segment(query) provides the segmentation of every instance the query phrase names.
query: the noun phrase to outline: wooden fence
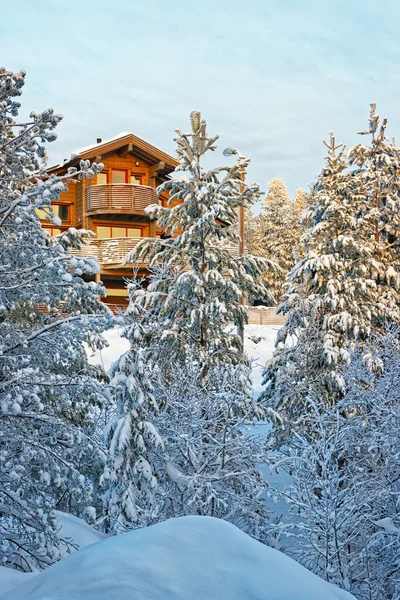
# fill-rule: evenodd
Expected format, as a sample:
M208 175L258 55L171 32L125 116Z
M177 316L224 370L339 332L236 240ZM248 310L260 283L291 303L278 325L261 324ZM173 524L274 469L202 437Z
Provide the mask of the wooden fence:
M276 307L254 307L248 306L248 323L251 325L273 325L280 326L284 325L285 321L285 317L280 314L276 315Z

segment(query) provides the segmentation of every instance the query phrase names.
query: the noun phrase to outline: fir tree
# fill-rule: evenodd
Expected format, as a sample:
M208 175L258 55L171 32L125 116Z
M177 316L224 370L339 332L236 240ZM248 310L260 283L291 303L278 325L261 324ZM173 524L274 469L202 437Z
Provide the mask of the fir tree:
M47 176L44 169L45 143L56 139L54 130L61 118L49 109L40 114L31 113L29 122L17 125L16 119L20 105L15 99L20 96L25 77L23 72L16 74L0 69L0 412L0 561L23 570L41 569L59 558L64 542L58 540L55 507L66 508L80 515L88 511L93 517L93 485L88 474L102 458L102 450L91 435L99 411L107 400L99 379L101 373L88 365L83 341L94 343L111 318L97 298L103 294L103 288L93 283L84 283L82 273L92 274L98 271L99 265L94 260L71 258L67 247L79 245L85 234L72 229L53 241L42 229L36 209L44 210L53 223L60 225L49 204L68 188L58 176ZM81 163L81 170L69 169L67 180L89 177L100 170L100 166Z
M204 171L201 164L203 156L214 149L218 136L208 137L205 122L197 111L190 115L192 130L188 135L178 130L177 149L182 175L165 182L158 190L170 192L170 204L178 203L172 207L151 206L148 210L170 238L144 241L136 247L129 260L148 259L153 268L160 264L170 270L165 278L156 278L142 297L142 304L153 309L162 333L161 343L166 351L170 350L177 357L196 355L206 372L208 366L222 362L238 363L244 360L241 338L232 332L232 325L242 329L247 319L247 311L241 300L246 296L268 297L268 291L255 280L266 267L273 267L273 263L248 254L236 256L238 241L237 211L239 206L248 207L258 200L260 191L257 185L243 185L242 174L250 161L240 156L234 167L220 167Z
M372 150L359 145L349 153L350 164L357 163L361 168L350 170L348 157L343 146L336 144L333 133L327 145L329 152L327 163L312 191L308 213L312 226L306 237L307 256L295 266L290 276L287 294L280 311L288 315L287 322L279 334L274 355L267 365L265 380L267 387L265 395L269 397L285 418L290 420L302 414L302 400L312 391L320 402L334 403L345 393L345 382L341 373L341 367L349 364L351 351L357 343L367 343L372 331L380 331L387 322L400 322L399 276L396 243L389 243L388 235L396 236L399 221L398 204L398 168L399 150L393 145L386 145L384 135L385 122L379 135L373 139ZM380 160L370 158L380 153Z
M250 373L241 340L232 327L243 327L247 314L241 299L248 293L257 295L267 293L254 279L264 267L264 261L250 255L237 256L238 236L237 214L239 205L249 206L259 195L258 185L242 186L242 172L249 162L240 157L237 165L204 171L200 163L206 151L214 149L217 137L208 137L205 123L196 112L191 115L192 133L178 133L177 143L182 175L163 184L158 191L170 191L170 207L152 206L149 211L170 238L143 241L126 260L130 262L147 258L154 272L147 289L131 288L127 335L131 350L116 364L112 374L116 390L117 406L108 437L109 458L103 480L106 487L105 500L113 531L182 514L184 501L190 501L194 514L229 514L227 500L235 487L240 495L240 477L233 476L222 501L222 490L209 503L206 496L212 481L220 491L223 479L230 471L221 473L220 454L215 463L211 459L221 437L222 420L227 417L222 411L224 390L218 388L226 378L229 365L237 366L238 371L230 371L230 377L236 377L232 407L242 403L248 420L262 415L257 403L249 402L248 393ZM179 389L181 377L186 379L190 364L194 384L180 398L202 401L195 414L201 416L187 464L177 460L180 446L172 436L172 428L180 429L183 440L192 434L185 416L179 414L179 398L172 398L169 389ZM230 415L230 444L239 449L240 416ZM192 480L185 495L171 475L176 469ZM242 473L243 489L247 489L249 506L254 507L257 499L249 485L248 474ZM190 462L196 453L199 462L203 453L208 462L201 474ZM241 501L242 511L246 511L247 501L244 492ZM229 393L226 389L225 407L229 406ZM217 372L221 374L221 381L213 380ZM239 508L233 513L238 518Z
M262 210L260 214L250 219L250 225L247 229L247 242L252 252L277 264L279 268L267 270L261 275L261 280L273 294L276 303L278 303L288 274L294 266L300 255L300 240L303 230L301 223L301 218L303 198L299 196L296 203L289 198L285 184L281 179L273 179L269 184L269 191L265 199L261 202Z

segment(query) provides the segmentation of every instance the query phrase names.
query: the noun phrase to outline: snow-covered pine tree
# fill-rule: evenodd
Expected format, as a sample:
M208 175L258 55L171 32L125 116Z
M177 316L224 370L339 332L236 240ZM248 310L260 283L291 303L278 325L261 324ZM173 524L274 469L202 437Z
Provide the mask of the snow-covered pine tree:
M169 191L172 207L150 206L148 211L170 239L145 240L137 246L128 260L148 260L153 268L160 264L169 270L167 278L156 278L142 297L143 305L151 308L157 319L157 331L161 334L159 342L163 349L163 355L182 359L195 354L205 373L211 364L245 362L241 338L233 333L232 325L242 329L247 319L247 311L240 299L246 296L269 297L269 293L256 279L265 268L274 268L273 263L248 254L237 256L238 238L238 206L250 207L259 197L260 191L257 184L243 185L242 174L250 161L240 156L234 167L219 167L204 171L201 162L206 152L214 150L218 136L208 137L206 123L197 111L191 114L191 133L183 133L177 129L177 151L181 165L176 169L184 173L160 185L159 191Z
M284 446L275 457L277 467L290 473L286 489L270 490L289 502L289 511L278 526L279 538L286 552L318 575L349 590L360 600L383 600L400 597L400 585L398 559L400 544L399 477L400 473L399 446L400 408L400 360L399 331L395 328L381 338L373 339L371 353L356 352L347 375L349 388L346 396L333 406L310 399L303 423L303 431L296 434L296 443Z
M130 349L113 364L110 374L116 405L106 429L106 443L108 450L107 462L101 481L104 492L105 531L116 533L122 532L132 527L145 526L157 520L158 511L155 500L156 480L155 456L163 449L163 442L153 423L158 410L147 359L148 349L144 340L146 333L146 316L137 302L137 295L141 290L139 283L132 282L128 286L130 302L124 316L125 326L123 334L130 342Z
M269 184L269 190L265 199L261 202L262 212L254 218L252 230L248 232L248 240L253 253L266 258L276 263L281 268L264 272L261 279L274 296L277 303L282 295L282 289L288 274L294 266L301 254L300 245L300 239L303 232L301 220L302 207L300 197L296 203L290 199L284 182L280 179L273 179Z
M371 135L371 146L359 144L349 150L349 162L354 169L354 175L358 180L361 192L365 195L365 201L368 206L370 219L373 223L373 234L378 246L373 250L378 253L377 257L379 261L383 249L393 261L399 254L400 210L400 150L393 139L390 143L386 136L387 118L380 123L375 104L371 104L369 124L368 130L359 133L363 135ZM397 312L397 298L389 297L383 299L383 303L389 308L393 303ZM384 263L378 270L384 270L384 277L389 276Z
M161 189L171 191L170 207L151 206L149 212L157 218L165 234L173 237L141 242L127 259L130 263L147 257L154 272L147 288L137 289L132 284L126 334L130 342L130 349L115 366L112 373L117 397L117 409L108 434L109 459L103 480L106 489L105 500L112 530L117 532L124 528L147 524L173 515L171 505L176 499L176 515L182 510L182 493L170 476L174 469L179 468L192 478L193 494L200 494L201 482L195 485L194 480L200 476L189 463L172 465L180 450L171 437L171 428L180 429L184 438L192 433L186 429L187 422L178 413L179 397L171 406L169 417L156 413L170 396L168 388L179 389L180 381L176 379L189 371L189 365L197 365L190 373L195 376L189 393L201 400L204 411L213 408L213 417L210 421L206 412L202 414L203 431L193 445L212 446L212 440L206 437L215 434L220 439L221 432L216 427L217 413L221 416L223 391L216 392L226 374L227 365L237 365L235 387L235 398L231 402L245 406L248 420L260 415L258 405L247 399L250 373L240 337L233 331L233 326L242 327L246 319L246 309L240 302L245 293L264 294L264 288L254 280L266 263L250 255L235 256L238 243L237 210L241 203L246 207L258 198L259 189L257 185L243 186L242 171L249 162L241 157L236 165L203 171L201 159L207 151L215 148L216 137L208 137L205 123L197 112L191 114L192 133L185 134L178 131L178 153L184 175L163 184ZM213 463L208 465L202 481L219 480L220 465ZM217 367L221 370L221 381L213 381ZM165 435L171 445L163 447ZM200 510L200 504L195 504L192 511ZM207 514L204 504L199 514ZM206 503L204 492L199 503ZM239 476L231 482L238 485Z
M105 402L98 369L89 367L83 345L85 339L93 342L111 319L97 297L104 293L101 286L84 282L80 275L97 273L98 264L92 260L73 258L68 254L68 245L78 245L84 234L72 229L54 241L42 230L36 208L44 210L55 224L60 224L50 205L67 187L57 176L47 176L44 169L45 143L55 140L54 128L62 118L49 109L40 114L31 113L29 122L17 125L16 119L20 105L16 100L24 83L25 75L0 69L0 562L24 570L41 569L58 559L64 543L58 540L55 508L66 509L81 515L88 509L92 515L92 482L85 476L103 453L89 435L99 410ZM80 170L70 169L67 180L92 176L101 166L82 163Z
M400 162L400 151L392 145L387 152L399 160L382 160L376 163L366 162L361 169L350 171L348 158L342 145L337 145L331 133L327 163L313 189L307 211L312 226L306 237L307 256L298 263L290 274L287 295L280 309L287 317L287 322L278 335L274 356L267 364L265 379L267 386L264 397L268 397L288 422L303 412L302 401L312 391L319 401L334 403L343 395L346 386L340 367L349 363L351 350L357 342L365 343L373 331L381 330L387 322L400 322L400 303L398 261L395 246L391 245L385 235L376 235L377 222L381 231L396 231L400 216L394 212L398 202L398 166ZM380 180L386 181L385 195L377 205L373 191ZM352 161L359 157L368 150L357 147L349 153Z

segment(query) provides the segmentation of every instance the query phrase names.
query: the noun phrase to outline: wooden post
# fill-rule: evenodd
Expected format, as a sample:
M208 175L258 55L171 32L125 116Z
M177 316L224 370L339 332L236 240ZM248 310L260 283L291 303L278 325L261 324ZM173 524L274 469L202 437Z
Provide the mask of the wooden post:
M154 238L156 237L156 231L157 221L153 219L154 220L150 220L149 225L149 237Z
M81 181L82 197L82 203L83 223L83 227L84 229L88 229L87 205L86 202L86 180L84 177Z
M239 253L239 257L244 254L244 205L239 205L238 223L239 245L238 249ZM241 178L242 182L240 188L240 193L243 193L245 186L245 176L246 174L244 168L241 171ZM241 339L243 345L244 343L244 327L238 327L238 334ZM240 298L240 304L245 306L245 295L243 294Z

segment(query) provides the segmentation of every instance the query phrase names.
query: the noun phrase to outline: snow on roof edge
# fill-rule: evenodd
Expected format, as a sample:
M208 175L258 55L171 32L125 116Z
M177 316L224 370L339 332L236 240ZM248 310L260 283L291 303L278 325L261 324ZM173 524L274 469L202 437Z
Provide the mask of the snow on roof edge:
M126 137L130 135L135 135L131 132L122 132L113 137L103 141L103 140L99 143L92 144L75 150L72 154L73 155L79 155L90 150L99 146L105 145L109 143L117 140L121 138Z
M64 167L75 159L80 157L84 153L98 147L99 148L110 143L119 139L122 139L132 135L137 138L137 136L132 132L121 132L115 136L99 143L95 143L84 147L79 148L72 152L69 158L65 159L58 164L47 167L46 171L52 171L52 170ZM176 162L175 158L169 154L165 152L160 150L164 154L169 157ZM154 146L155 150L159 150L159 149ZM146 142L149 146L153 146L152 145Z

